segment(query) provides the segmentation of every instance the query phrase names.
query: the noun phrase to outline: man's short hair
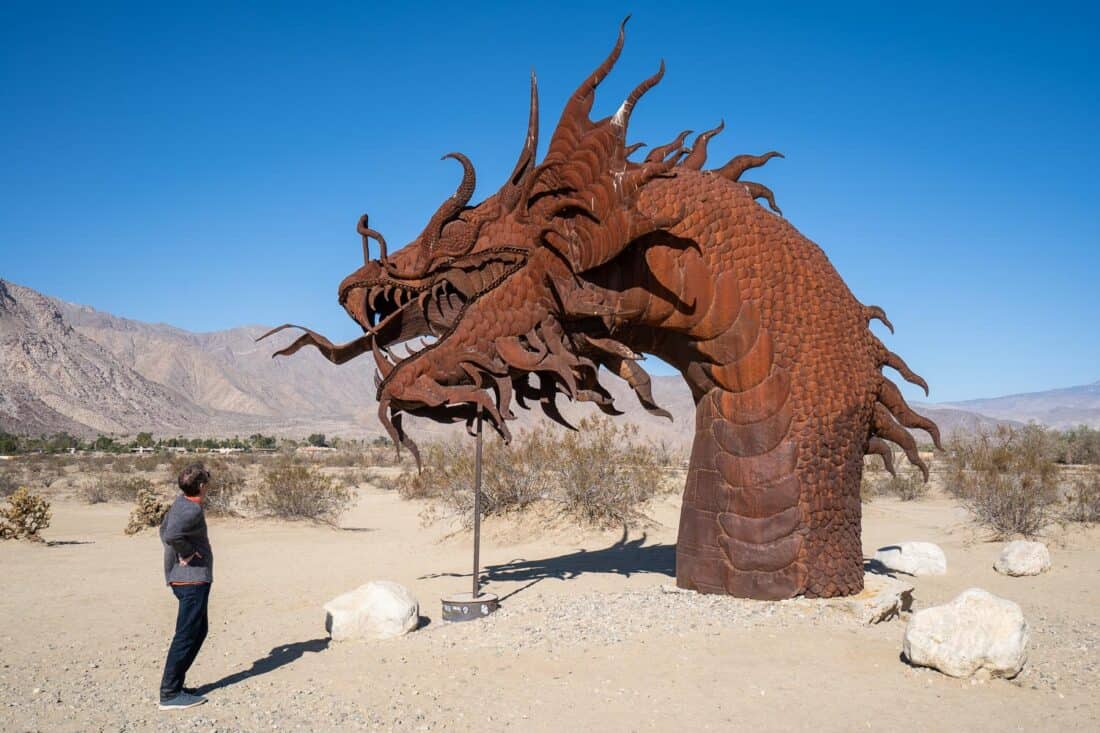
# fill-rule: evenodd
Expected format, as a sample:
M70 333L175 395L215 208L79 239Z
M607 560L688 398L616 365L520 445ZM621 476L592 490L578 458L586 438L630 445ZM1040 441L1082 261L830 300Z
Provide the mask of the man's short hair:
M195 462L190 464L183 469L179 475L178 480L178 485L185 495L190 496L198 496L203 485L208 483L210 479L210 473L201 462Z

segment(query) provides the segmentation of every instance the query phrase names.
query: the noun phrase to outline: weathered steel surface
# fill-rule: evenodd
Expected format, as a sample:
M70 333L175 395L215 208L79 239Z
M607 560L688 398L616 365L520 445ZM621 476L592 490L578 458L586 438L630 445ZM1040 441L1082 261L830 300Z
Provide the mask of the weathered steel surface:
M618 414L598 377L600 366L630 383L645 409L667 416L653 401L650 379L637 362L643 352L655 354L682 371L697 404L695 436L677 543L677 584L700 591L766 599L855 594L863 585L859 490L864 453L889 454L883 440L895 442L926 473L908 428L925 428L939 444L937 426L912 411L881 369L889 365L910 381L928 387L867 328L871 318L888 323L882 309L857 302L822 251L780 216L771 191L740 176L780 154L742 155L706 171L707 144L723 125L697 135L687 147L688 132L654 149L639 163L627 158L639 146L626 144L629 120L639 98L662 78L664 67L637 86L613 115L594 122L589 117L596 88L616 62L623 44L623 29L610 55L569 98L542 162L537 164L538 102L532 75L529 129L513 172L495 194L471 207L475 170L465 155L448 154L464 168L461 183L414 241L393 254L363 216L358 225L366 256L369 239L378 242L380 253L339 284L339 302L364 329L363 337L339 346L308 330L281 355L311 344L337 364L372 349L378 370L379 417L395 441L417 452L400 421L405 413L471 426L480 408L491 426L507 439L513 404L537 402L550 418L564 422L554 403L558 394L593 403L608 414ZM397 359L389 347L420 335L435 337L418 352Z

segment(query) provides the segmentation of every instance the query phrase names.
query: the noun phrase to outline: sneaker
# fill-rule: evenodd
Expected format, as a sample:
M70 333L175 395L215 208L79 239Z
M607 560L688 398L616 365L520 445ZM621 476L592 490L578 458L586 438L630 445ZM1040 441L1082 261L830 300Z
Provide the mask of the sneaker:
M207 702L206 698L185 692L181 692L174 697L167 700L162 700L159 705L159 710L181 710L197 706Z

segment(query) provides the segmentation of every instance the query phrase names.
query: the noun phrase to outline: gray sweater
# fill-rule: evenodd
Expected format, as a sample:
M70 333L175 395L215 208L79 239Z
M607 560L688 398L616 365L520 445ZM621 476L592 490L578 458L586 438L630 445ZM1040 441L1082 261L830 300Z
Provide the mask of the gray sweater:
M171 505L162 522L159 532L164 548L164 567L166 583L191 583L200 582L211 583L213 579L213 555L208 536L204 513L201 505L190 500L181 493ZM196 552L202 556L192 558L188 565L180 565L179 557L188 557Z

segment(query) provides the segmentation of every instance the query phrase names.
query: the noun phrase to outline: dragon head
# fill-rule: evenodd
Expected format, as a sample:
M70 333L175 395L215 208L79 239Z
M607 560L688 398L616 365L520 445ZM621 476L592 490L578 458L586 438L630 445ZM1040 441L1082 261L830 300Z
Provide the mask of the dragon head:
M378 369L376 380L380 420L395 441L417 451L401 425L402 413L424 416L443 422L465 421L468 429L482 416L507 440L512 401L537 401L550 417L568 426L555 405L556 394L594 403L608 414L619 414L597 377L601 365L626 380L651 412L668 415L653 403L649 377L635 362L642 357L613 336L614 325L625 318L584 275L613 260L641 237L676 225L686 215L682 209L670 216L650 217L637 207L639 194L649 181L703 165L707 139L719 130L701 133L690 150L684 147L687 131L670 143L653 149L642 162L627 160L641 145L626 146L626 129L635 104L662 78L665 65L635 88L612 116L594 122L589 117L596 89L619 57L624 43L625 19L611 53L570 96L541 165L536 162L538 131L538 85L532 73L528 130L515 168L498 192L481 202L470 206L477 178L472 162L459 152L443 156L460 162L464 175L455 193L436 210L418 237L391 255L383 236L369 227L366 214L358 222L365 264L341 281L338 301L363 330L363 336L340 346L309 330L276 355L290 354L309 344L330 360L340 364L371 349ZM370 259L371 240L377 243L378 258Z

